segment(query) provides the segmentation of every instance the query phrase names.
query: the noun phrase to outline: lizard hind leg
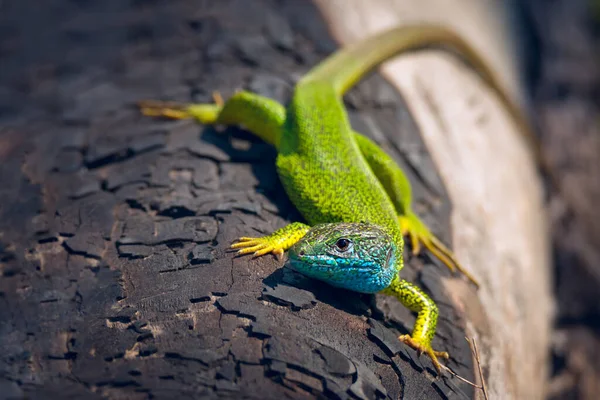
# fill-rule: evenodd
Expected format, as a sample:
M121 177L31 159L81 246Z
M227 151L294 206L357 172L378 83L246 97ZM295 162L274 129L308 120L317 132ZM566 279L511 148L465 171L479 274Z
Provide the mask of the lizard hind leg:
M399 340L407 345L417 351L418 355L425 353L431 360L438 373L442 372L441 371L441 366L438 358L449 359L449 353L444 351L436 351L432 349L431 345L425 344L424 345L422 341L413 339L410 335L406 334L398 337Z
M271 253L279 257L288 249L301 239L307 233L310 228L308 225L298 222L294 222L276 231L270 235L262 237L242 237L237 240L237 243L232 244L230 248L239 249L237 253L241 255L253 253L253 257L258 257L266 254Z
M141 113L147 116L156 117L164 117L174 119L194 119L201 124L208 125L240 125L270 144L278 146L286 116L285 107L274 100L250 92L238 91L225 102L218 93L213 93L214 103L178 103L155 101L143 101L138 103Z
M414 213L410 212L403 215L399 215L398 218L402 233L409 236L414 255L419 255L422 245L426 248L448 268L452 272L458 270L477 286L479 286L478 282L470 272L464 269L451 250L446 247L427 227Z

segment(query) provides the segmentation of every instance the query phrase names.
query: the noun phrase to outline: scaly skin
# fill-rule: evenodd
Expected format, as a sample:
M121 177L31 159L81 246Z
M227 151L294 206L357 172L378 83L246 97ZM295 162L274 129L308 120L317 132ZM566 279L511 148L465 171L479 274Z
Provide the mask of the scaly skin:
M452 32L438 26L418 25L393 29L335 53L316 67L299 82L287 108L272 100L247 92L238 92L224 103L218 98L215 104L174 104L155 102L141 102L141 110L145 115L175 118L194 118L204 124L240 124L278 149L276 167L287 194L309 224L295 222L263 238L241 238L234 246L242 254L252 253L257 256L269 253L280 255L290 247L291 266L301 272L334 285L359 292L372 293L378 292L397 297L405 306L418 314L412 334L399 336L400 340L431 358L439 373L440 367L438 357L448 358L448 353L434 351L431 346L439 314L436 304L419 288L401 279L398 273L403 267L403 234L410 236L414 253L423 244L452 270L458 269L476 284L475 279L464 270L452 254L427 228L411 210L411 189L408 179L391 158L369 139L351 129L341 96L367 72L380 63L401 52L430 45L449 45L471 63L494 90L527 136L533 137L523 116L504 92L491 70L472 48Z
M316 225L299 241L289 251L290 265L294 269L309 277L325 281L334 286L365 293L376 293L386 289L397 276L398 254L397 244L384 229L376 225L363 223L327 223Z

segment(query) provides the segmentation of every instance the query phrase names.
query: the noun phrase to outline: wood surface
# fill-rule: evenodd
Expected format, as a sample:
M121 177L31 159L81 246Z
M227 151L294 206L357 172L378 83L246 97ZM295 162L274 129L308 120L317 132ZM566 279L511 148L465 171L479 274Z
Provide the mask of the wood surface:
M343 291L295 274L274 258L235 257L227 248L236 237L266 233L300 218L287 199L274 171L274 150L240 128L213 129L185 121L157 121L141 117L132 105L143 98L209 102L214 89L227 96L241 87L285 102L295 81L337 47L340 38L326 9L296 1L224 1L124 2L113 0L92 3L55 0L38 9L23 2L7 2L0 17L4 58L0 80L0 198L0 387L5 397L60 398L306 398L323 394L330 398L473 398L474 389L452 377L434 378L430 361L399 344L395 336L410 331L415 317L393 299ZM434 346L453 354L447 365L467 379L475 380L473 359L464 335L475 336L482 350L485 376L495 394L503 384L507 394L531 393L536 398L544 368L545 327L548 322L547 262L539 186L529 156L510 121L474 73L450 55L422 53L401 62L431 70L422 85L395 88L376 74L363 82L345 98L354 128L377 140L408 172L415 188L417 210L444 241L453 243L458 255L484 284L478 293L426 255L410 258L402 276L424 287L440 305L440 323ZM435 114L425 107L422 92L438 107ZM467 158L466 151L488 151L482 159ZM523 390L522 377L529 376L530 393Z

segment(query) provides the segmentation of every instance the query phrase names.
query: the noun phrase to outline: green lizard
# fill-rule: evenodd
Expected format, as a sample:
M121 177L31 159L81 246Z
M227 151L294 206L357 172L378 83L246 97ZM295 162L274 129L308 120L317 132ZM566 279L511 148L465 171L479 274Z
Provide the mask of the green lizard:
M215 104L178 104L149 101L139 103L144 115L174 118L194 118L203 124L241 125L277 149L276 168L287 194L309 224L294 222L264 238L242 237L232 247L238 249L240 254L253 253L256 257L271 253L279 256L289 249L291 267L307 275L337 286L364 293L382 293L396 297L403 305L418 314L412 334L398 337L401 341L430 357L439 374L440 368L438 357L448 358L448 353L433 350L431 344L436 329L438 310L433 300L418 287L400 278L399 272L403 267L403 235L409 235L414 253L419 253L421 243L453 271L457 268L476 284L476 280L463 269L450 250L430 232L411 209L411 187L404 173L391 158L372 141L351 128L342 100L342 95L366 73L382 62L401 52L433 45L449 46L465 58L481 75L495 91L523 131L528 132L526 120L507 96L489 67L465 41L447 29L432 25L416 25L396 28L336 52L318 65L299 81L287 108L273 100L245 91L238 92L225 102L215 97Z

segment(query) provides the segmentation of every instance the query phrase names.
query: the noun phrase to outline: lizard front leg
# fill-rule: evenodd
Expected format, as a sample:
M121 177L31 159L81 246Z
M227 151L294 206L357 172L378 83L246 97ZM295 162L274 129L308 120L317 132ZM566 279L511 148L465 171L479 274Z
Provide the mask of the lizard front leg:
M238 242L233 244L230 248L239 249L238 254L248 254L252 253L256 257L271 253L279 257L288 249L305 236L310 229L308 225L298 222L294 222L276 231L270 235L262 237L242 237L238 239Z
M447 352L434 351L431 346L431 342L435 334L438 316L438 308L434 301L418 287L396 276L389 286L380 293L396 297L404 306L413 311L418 313L416 321L411 335L401 335L399 339L420 353L426 353L431 359L438 373L441 369L438 357L448 359L449 356Z
M478 287L478 283L473 275L462 266L450 250L437 238L411 209L412 197L411 185L406 176L396 162L371 140L356 131L353 136L363 156L391 199L398 214L398 221L403 235L409 237L414 256L419 254L422 245L426 248L445 265L452 271L458 270Z

